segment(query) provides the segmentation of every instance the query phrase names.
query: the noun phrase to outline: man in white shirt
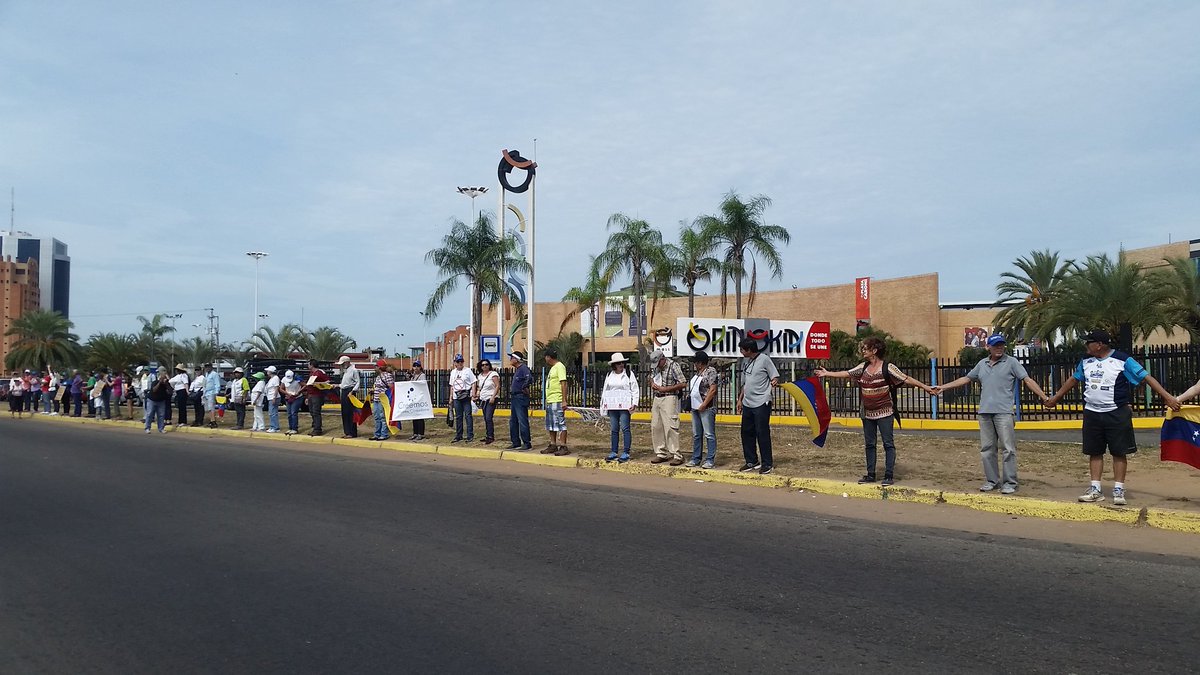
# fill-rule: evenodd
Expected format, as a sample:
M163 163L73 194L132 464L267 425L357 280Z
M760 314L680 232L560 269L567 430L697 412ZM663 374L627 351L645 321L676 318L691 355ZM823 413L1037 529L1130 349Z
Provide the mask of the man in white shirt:
M348 356L342 355L337 363L342 370L342 376L339 385L339 392L341 399L341 409L343 429L343 438L357 438L357 426L354 421L354 407L350 400L350 395L356 392L360 383L360 373L351 362Z
M203 403L203 395L205 384L205 377L200 366L194 368L193 377L188 388L188 399L193 408L193 421L191 426L196 427L203 426L205 415Z
M473 431L472 400L477 379L475 375L470 369L465 367L465 359L460 353L454 357L455 368L450 372L451 402L454 408L455 422L455 437L452 443L463 442L464 422L466 427L466 442L473 442Z
M265 387L265 392L268 409L269 424L268 433L275 433L279 431L279 409L280 387L281 381L278 375L276 366L272 365L267 367L265 371L268 377Z
M265 426L263 412L263 402L265 399L265 373L259 372L254 374L255 383L250 394L250 404L252 405L253 417L252 431L261 431L265 430Z
M182 426L187 425L187 390L191 380L188 376L186 367L182 364L177 364L175 368L176 373L169 381L172 388L175 405L177 409L177 425Z

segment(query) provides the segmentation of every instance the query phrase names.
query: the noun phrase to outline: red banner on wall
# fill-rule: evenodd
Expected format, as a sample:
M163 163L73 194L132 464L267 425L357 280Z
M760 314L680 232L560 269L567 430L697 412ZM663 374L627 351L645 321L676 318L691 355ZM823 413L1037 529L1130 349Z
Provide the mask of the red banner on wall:
M855 316L856 320L866 320L870 318L870 277L856 278Z

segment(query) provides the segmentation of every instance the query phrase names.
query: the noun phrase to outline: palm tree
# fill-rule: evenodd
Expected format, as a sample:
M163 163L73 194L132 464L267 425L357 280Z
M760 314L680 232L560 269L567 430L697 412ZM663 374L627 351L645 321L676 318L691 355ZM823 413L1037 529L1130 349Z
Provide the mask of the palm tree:
M563 295L563 302L570 303L570 308L560 325L558 332L562 333L570 322L584 313L596 311L603 312L607 307L632 312L631 308L623 299L609 296L609 283L599 269L596 256L589 256L588 275L583 286L572 287ZM598 337L599 325L599 318L593 314L593 324L590 337L584 336L590 347L590 364L594 365L596 361L595 341Z
M149 319L143 316L138 316L137 319L142 325L140 330L139 337L152 362L156 362L158 354L164 354L170 351L173 356L174 351L168 348L164 339L167 334L175 332L175 327L167 324L167 317L163 314L155 314Z
M1167 268L1153 271L1154 281L1166 288L1168 297L1168 313L1172 323L1187 330L1193 343L1200 342L1200 275L1194 260L1187 258L1169 258Z
M299 327L294 324L284 324L277 332L268 326L263 326L244 343L257 353L272 358L282 359L289 357L296 348L300 332Z
M1147 339L1154 330L1161 328L1169 335L1173 334L1174 324L1169 315L1170 290L1151 276L1143 274L1140 265L1119 259L1115 261L1105 255L1092 256L1063 282L1061 302L1055 304L1051 320L1055 327L1068 331L1082 332L1095 328L1106 330L1117 339L1118 345L1124 349L1130 349L1134 339Z
M1000 275L1002 280L995 288L1000 297L996 305L1004 307L996 315L994 322L999 330L1016 334L1023 334L1026 339L1039 338L1052 352L1056 329L1052 320L1056 304L1059 300L1064 282L1077 268L1075 260L1061 260L1057 251L1035 251L1014 261L1017 272L1005 272Z
M74 324L57 311L34 310L25 313L11 322L10 328L4 335L17 337L5 358L5 369L41 369L47 366L61 366L71 363L77 363L82 353L78 336L70 332Z
M690 225L682 221L678 244L667 244L666 254L672 265L673 278L680 278L687 289L688 303L688 316L695 316L694 308L695 286L699 281L711 279L713 274L721 272L721 262L710 255L714 248L714 243L706 236L699 220Z
M133 365L146 359L146 352L139 335L133 334L103 333L92 335L88 340L86 347L87 356L85 362L88 367L92 369L104 367L116 372L127 370Z
M617 230L610 233L604 250L593 262L607 285L619 273L628 273L632 279L633 304L632 311L637 317L639 330L646 331L646 317L641 314L648 285L653 291L656 300L660 288L669 287L670 267L665 252L661 233L643 220L634 219L617 212L608 219L607 228ZM634 335L639 338L638 353L641 361L645 361L645 346L640 339L640 335Z
M490 213L481 212L473 225L469 226L454 218L451 223L451 232L442 238L442 246L426 252L425 261L437 266L442 279L432 292L427 302L424 315L427 322L432 321L441 311L447 298L464 282L471 287L471 326L476 338L481 334L483 306L494 307L506 298L513 307L521 307L520 296L503 278L508 271L528 274L533 270L528 262L519 254L515 238L511 235L499 236L495 231Z
M569 366L573 366L578 358L583 346L584 338L579 332L561 333L550 341L544 343L539 341L535 343L535 363L543 363L546 350L554 347L558 352L558 360Z
M206 363L211 363L217 355L217 351L210 341L197 336L195 336L183 342L180 346L183 362L195 365L200 365Z
M357 348L356 341L343 333L339 329L328 326L322 326L314 330L299 335L297 345L299 349L313 359L320 361L333 361L346 351Z
M720 203L720 216L703 216L697 220L704 237L709 240L722 258L721 281L721 300L722 314L726 312L728 283L732 278L735 294L736 318L742 318L742 281L747 276L746 267L747 257L751 258L750 283L747 295L746 312L752 311L757 285L757 263L761 258L774 279L782 279L782 259L776 243L790 244L790 235L785 227L774 225L768 225L763 222L763 214L772 201L766 195L757 195L745 203L731 190Z

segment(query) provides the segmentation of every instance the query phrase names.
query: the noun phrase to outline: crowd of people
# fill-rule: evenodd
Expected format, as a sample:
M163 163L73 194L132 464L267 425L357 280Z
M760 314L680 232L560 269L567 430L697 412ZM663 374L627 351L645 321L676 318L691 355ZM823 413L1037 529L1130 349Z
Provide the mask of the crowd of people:
M858 388L866 470L858 483L877 483L877 444L884 448L883 486L895 484L896 449L893 431L899 423L895 389L914 385L932 395L976 383L980 385L979 421L983 492L1015 493L1019 489L1013 390L1021 383L1052 409L1076 386L1083 385L1082 452L1089 457L1090 483L1080 502L1104 501L1101 479L1106 452L1112 456L1114 482L1111 497L1118 506L1128 503L1125 482L1129 456L1137 451L1130 404L1132 388L1145 383L1173 410L1200 394L1200 382L1178 396L1171 395L1131 356L1114 348L1111 336L1097 329L1084 337L1088 354L1058 391L1049 396L1006 349L1006 338L998 333L985 339L989 353L965 376L935 387L908 376L886 360L886 343L872 336L861 343L862 362L846 371L814 370L816 377L849 379ZM170 425L173 405L177 424L196 426L216 426L215 411L233 409L236 429L245 429L247 409L252 413L252 432L281 433L280 409L286 411L287 434L299 434L301 409L306 405L311 419L310 435L323 436L323 405L334 392L341 409L343 439L359 435L355 412L367 404L353 399L361 384L361 374L346 355L336 362L341 374L336 382L312 360L304 382L292 369L280 373L274 365L248 375L241 366L223 377L208 363L191 371L177 363L173 373L139 366L132 375L100 369L86 377L78 371L14 372L7 385L12 416L37 413L82 417L83 406L98 419L111 419L114 405L128 404L131 419L135 402L143 404L145 433ZM707 353L695 352L689 372L659 349L650 354L651 369L644 385L651 389L651 463L714 469L718 450L715 399L718 377ZM780 385L778 369L757 340L740 340L739 385L735 413L740 416L741 473L772 474L774 463L771 434L771 389ZM458 354L448 378L454 444L475 441L474 411L482 413L485 445L495 442L494 414L501 399L501 378L491 362L483 358L472 370ZM631 417L640 400L641 386L623 354L615 353L603 385L600 411L609 418L610 448L606 462L630 462L632 447ZM547 368L543 389L547 443L541 454L570 455L567 437L567 371L554 349L547 349L543 356ZM513 372L507 398L510 408L508 450L533 450L529 413L534 378L524 352L514 351L507 355ZM393 434L385 400L397 379L426 380L420 360L402 374L380 359L369 397L375 425L372 440L388 440ZM691 412L692 452L686 463L679 446L680 414ZM411 442L425 440L425 419L412 420Z

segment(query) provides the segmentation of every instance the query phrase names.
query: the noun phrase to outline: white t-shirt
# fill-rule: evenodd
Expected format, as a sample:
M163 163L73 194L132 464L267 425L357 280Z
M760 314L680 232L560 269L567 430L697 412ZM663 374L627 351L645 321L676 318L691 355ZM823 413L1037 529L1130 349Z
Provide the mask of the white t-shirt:
M170 378L169 383L171 384L174 391L187 390L190 380L187 374L181 372Z
M496 393L499 387L499 374L494 371L490 371L485 375L479 376L479 397L481 401L489 401Z
M694 374L689 383L689 387L692 411L696 411L702 405L705 397L700 393L701 387L701 383L702 377L698 374Z
M268 401L276 401L279 397L279 392L280 378L276 375L272 375L265 385L266 390L265 394Z
M263 400L265 384L264 380L258 380L251 391L251 404L254 406L259 406Z
M465 396L459 392L467 392L468 395L477 378L470 369L463 367L464 368L452 370L450 374L450 383L453 394L459 398Z

